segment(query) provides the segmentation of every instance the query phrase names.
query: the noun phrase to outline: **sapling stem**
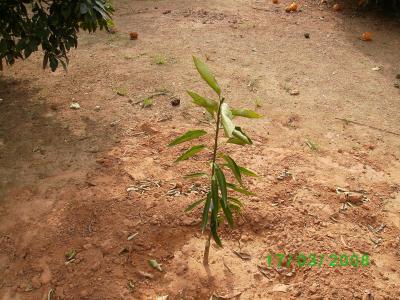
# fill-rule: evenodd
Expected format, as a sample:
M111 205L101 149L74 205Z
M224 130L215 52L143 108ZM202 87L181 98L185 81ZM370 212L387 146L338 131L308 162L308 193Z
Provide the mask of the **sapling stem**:
M218 140L220 125L220 120L221 106L224 101L223 97L219 96L219 104L217 113L216 128L215 134L214 145L212 161L212 170L211 179L214 175L215 171L215 165L217 153L218 145ZM210 232L206 241L203 259L203 264L204 266L208 266L209 253L210 245L210 241L212 236L211 229Z

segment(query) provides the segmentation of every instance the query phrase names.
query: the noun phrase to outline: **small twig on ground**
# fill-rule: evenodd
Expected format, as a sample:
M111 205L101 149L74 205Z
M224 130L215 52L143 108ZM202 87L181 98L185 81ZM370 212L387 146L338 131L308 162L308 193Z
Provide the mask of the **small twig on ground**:
M218 295L215 293L214 292L211 298L212 299L230 299L235 298L241 295L242 294L241 290L240 292L237 292L231 295Z
M55 292L53 288L49 290L47 299L50 300L51 300L54 293Z
M223 263L226 269L232 274L233 274L232 270L228 267L230 266L226 266L228 265L225 263L224 257L223 259Z
M343 118L336 118L334 119L340 120L347 123L350 123L358 125L363 126L376 130L387 133L392 134L398 136L400 136L400 133L398 133L384 129L369 125L365 124L355 121L350 120Z
M252 6L251 8L257 10L271 12L271 10L266 8L256 7Z

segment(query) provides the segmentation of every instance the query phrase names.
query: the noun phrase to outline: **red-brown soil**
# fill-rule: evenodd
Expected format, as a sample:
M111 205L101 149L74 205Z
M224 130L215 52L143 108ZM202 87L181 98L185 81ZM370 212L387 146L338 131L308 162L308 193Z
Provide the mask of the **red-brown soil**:
M342 3L343 11L333 12L333 3L299 2L299 12L289 14L284 11L290 0L274 4L270 1L122 1L115 1L116 33L81 34L79 48L71 53L68 73L42 71L40 53L0 73L0 170L0 299L46 299L53 288L51 299L151 299L166 295L173 299L400 299L400 135L400 101L400 90L394 87L400 68L400 25L387 17L358 11L347 3ZM199 169L207 170L208 152L179 165L172 162L185 147L167 148L168 142L188 129L201 128L211 131L205 115L192 104L185 91L191 89L210 96L211 92L196 73L191 60L192 54L202 57L216 74L228 102L234 106L255 109L266 117L258 120L239 120L255 143L249 147L225 147L238 162L261 175L245 182L258 195L242 199L245 206L234 230L224 227L220 230L225 248L210 247L211 279L201 265L205 236L199 231L201 208L185 215L184 208L200 196L182 175ZM369 253L369 267L314 267L265 269L268 253L342 254ZM363 193L365 201L343 206L344 197L335 191L338 187ZM184 195L167 196L177 182L182 183ZM373 42L363 42L358 38L366 31L373 32ZM152 269L147 262L152 258L162 264L162 272ZM140 101L153 95L153 106L142 109ZM71 250L77 252L73 262L66 262L65 253ZM232 250L249 253L251 260L242 260ZM335 118L347 119L388 131L342 121ZM71 102L79 102L80 110L69 109ZM180 106L170 105L173 97L180 99ZM130 40L130 32L138 32L138 40ZM199 180L200 187L206 187L206 181ZM286 171L292 175L277 178Z

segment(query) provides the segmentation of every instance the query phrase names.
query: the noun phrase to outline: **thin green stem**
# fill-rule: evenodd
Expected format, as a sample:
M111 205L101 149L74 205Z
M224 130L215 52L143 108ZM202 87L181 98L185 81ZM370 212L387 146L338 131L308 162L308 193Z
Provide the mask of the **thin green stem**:
M220 117L221 111L221 105L223 104L224 100L223 96L222 99L220 96L218 109L217 113L216 130L215 136L213 153L212 164L212 173L211 177L213 177L215 170L214 163L215 165L217 152L218 146L218 139L220 126L220 122L221 116Z
M212 162L212 170L211 179L214 175L215 171L215 165L217 153L218 145L218 139L220 126L220 122L221 116L220 117L221 111L221 106L224 101L224 98L220 96L219 100L219 104L217 113L216 128L214 143L213 155ZM211 236L212 238L211 230L206 241L203 259L203 264L204 266L208 266L208 264Z

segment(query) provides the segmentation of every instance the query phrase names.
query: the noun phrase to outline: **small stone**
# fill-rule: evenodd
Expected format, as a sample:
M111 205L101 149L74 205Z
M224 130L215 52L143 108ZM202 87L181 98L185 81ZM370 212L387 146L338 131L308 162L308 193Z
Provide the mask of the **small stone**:
M163 13L164 15L172 13L171 12L171 10L167 10L163 11Z
M295 297L299 297L301 294L301 290L296 290L293 292L293 296Z
M295 96L295 95L299 95L301 93L297 90L291 90L290 93L290 95Z
M133 40L139 39L138 38L138 33L136 32L130 32L129 36L130 34L130 39Z
M89 295L89 291L85 289L86 290L83 290L80 292L80 296L83 298L87 298Z
M241 241L246 242L247 242L254 240L247 234L243 234L241 238Z
M400 74L399 72L396 76L396 79L400 79Z
M346 199L347 201L353 204L361 204L364 198L364 195L360 193L353 192L349 192L348 194L347 192Z
M175 98L171 100L171 105L174 106L179 106L180 104L180 99L176 98Z
M101 107L99 106L95 106L95 110L94 108L95 111L100 111Z
M310 286L309 290L311 294L315 294L316 293L318 289L318 285L315 283L314 283Z
M394 87L396 88L400 88L400 83L394 83Z
M76 102L72 102L70 105L70 109L72 109L76 110L80 109L80 104Z
M304 37L307 39L311 38L310 37L310 34L308 33L304 33Z
M175 187L177 189L182 189L183 185L181 182L176 182Z
M145 278L151 279L155 277L151 274L143 271L138 271L138 274Z
M187 226L192 226L196 224L197 222L197 220L193 218L188 216L184 216L182 219L182 225Z
M275 292L281 292L286 293L288 290L289 285L283 284L279 284L281 283L277 284L272 287L272 291Z
M0 103L2 103L4 101L1 97L0 99Z
M362 300L374 300L374 297L371 291L369 290L365 290L364 294L362 298Z

